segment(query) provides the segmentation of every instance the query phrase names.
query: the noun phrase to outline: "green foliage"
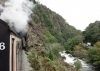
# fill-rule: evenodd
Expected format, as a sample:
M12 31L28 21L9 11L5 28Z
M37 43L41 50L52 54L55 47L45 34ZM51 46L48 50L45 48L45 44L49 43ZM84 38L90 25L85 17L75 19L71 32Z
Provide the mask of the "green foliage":
M35 47L37 48L32 48L28 51L28 55L29 61L31 64L32 69L33 67L33 71L67 71L72 70L70 71L75 71L73 67L68 65L67 63L59 60L59 58L55 59L57 60L53 59L52 54L53 54L52 50L49 50L49 51L45 49L43 48L45 47Z
M88 50L88 57L91 62L94 62L94 56L96 52L96 49L94 48L92 48Z
M100 66L100 41L96 43L93 48L89 49L88 52L88 57L90 61L91 63L92 61L93 65L98 66Z
M42 42L43 41L44 46L37 46L31 50L29 51L31 52L28 57L29 57L29 61L31 64L31 65L34 69L34 71L74 71L74 68L70 66L66 63L62 61L60 61L60 56L59 52L61 51L64 46L63 44L70 38L72 38L77 35L81 35L81 31L77 30L72 26L67 23L62 17L49 9L45 6L41 4L37 4L34 10L33 9L34 13L32 16L31 14L33 22L32 24L33 24L32 26L33 30L31 31L35 34L39 33L38 34L39 40L40 38Z
M76 69L78 70L76 71L79 71L81 69L82 65L80 61L78 59L74 64Z
M87 30L83 31L83 34L85 38L84 41L87 42L91 42L92 44L92 45L98 41L100 40L100 21L96 21L96 22L89 24L89 26L85 29Z
M60 14L57 14L49 9L45 6L41 4L37 4L37 5L34 10L34 16L33 14L32 18L36 24L41 24L41 26L46 28L46 30L48 30L51 34L52 35L57 39L57 41L63 45L66 41L67 42L68 39L74 37L76 35L80 34L81 36L81 31L80 31L76 29L72 26L67 23L63 17L62 19L62 16L58 15Z
M87 58L87 50L86 50L81 46L80 45L76 45L74 48L73 53L74 56L81 58Z
M43 30L41 35L42 35L44 43L53 43L57 42L56 38L54 36L53 37L49 31Z
M53 61L54 60L54 56L52 51L50 49L48 57Z
M62 44L56 43L51 43L53 44L47 43L49 44L45 44L45 48L46 47L49 49L47 50L52 50L53 54L58 58L61 58L61 55L58 53L64 50L64 47L60 45Z
M82 43L83 39L82 36L78 35L74 37L71 39L67 39L69 40L65 43L65 47L66 51L72 51L75 45L79 45L77 44Z
M33 0L34 3L36 3L36 0Z
M55 29L50 29L51 34L57 39L59 43L63 44L64 42L64 38L62 37L62 33Z

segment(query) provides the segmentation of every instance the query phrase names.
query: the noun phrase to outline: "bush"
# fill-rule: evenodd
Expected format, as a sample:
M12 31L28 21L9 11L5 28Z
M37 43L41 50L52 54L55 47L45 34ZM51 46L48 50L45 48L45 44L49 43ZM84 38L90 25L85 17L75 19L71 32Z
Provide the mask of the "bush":
M54 60L54 56L52 51L50 49L49 54L49 58L53 61Z
M82 43L82 39L83 41L82 36L78 35L72 38L69 38L67 42L65 43L65 47L66 51L73 51L74 46L79 44Z
M87 50L85 50L82 46L78 45L77 44L74 48L73 53L74 56L82 58L87 58Z
M78 70L76 71L79 71L81 69L82 65L80 61L78 59L74 64L76 69Z
M100 66L100 41L98 42L93 46L95 47L92 47L92 48L88 50L88 58L90 61L91 63L92 61L93 65L98 66Z
M56 43L51 43L53 44L49 43L44 45L46 46L44 47L48 47L48 50L52 50L53 54L58 58L59 58L62 56L58 53L64 50L64 47L60 45L62 44Z
M49 31L43 30L42 32L42 36L44 43L52 43L57 42L56 38L52 35L51 34Z

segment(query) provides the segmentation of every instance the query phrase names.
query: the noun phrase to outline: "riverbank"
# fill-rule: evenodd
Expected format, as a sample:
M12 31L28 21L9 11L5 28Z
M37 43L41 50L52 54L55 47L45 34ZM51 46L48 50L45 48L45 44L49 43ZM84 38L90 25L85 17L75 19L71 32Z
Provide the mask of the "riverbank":
M65 51L61 52L60 51L61 56L65 56L66 58L64 61L73 66L75 61L76 61L76 59L80 60L82 65L81 71L99 71L96 69L91 65L87 63L85 63L87 62L83 60L76 57L74 57L70 54L65 52Z

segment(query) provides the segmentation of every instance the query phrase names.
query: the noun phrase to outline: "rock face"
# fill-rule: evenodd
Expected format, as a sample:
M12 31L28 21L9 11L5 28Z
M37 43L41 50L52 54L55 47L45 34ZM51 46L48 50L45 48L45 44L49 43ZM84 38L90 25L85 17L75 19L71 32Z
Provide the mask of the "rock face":
M29 49L30 47L34 47L41 44L42 42L41 35L40 37L41 33L40 31L41 31L39 27L38 28L38 24L37 26L33 21L30 23L29 24L29 29L26 36L26 46L27 48L25 49Z
M27 34L27 46L30 47L34 46L34 44L37 44L37 40L36 33L35 35L32 31L32 28L30 27Z

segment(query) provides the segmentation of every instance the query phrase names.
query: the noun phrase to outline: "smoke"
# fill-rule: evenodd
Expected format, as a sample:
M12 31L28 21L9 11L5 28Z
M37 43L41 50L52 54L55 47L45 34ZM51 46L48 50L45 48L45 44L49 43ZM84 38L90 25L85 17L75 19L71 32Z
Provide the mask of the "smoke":
M0 16L0 20L1 19L7 22L8 24L9 22L10 27L14 28L14 30L18 33L25 34L26 33L28 29L28 25L27 25L29 20L31 19L29 17L32 13L31 9L32 10L35 6L35 4L32 4L34 3L28 0L9 0L5 2L5 6L4 7L0 5L1 12L2 11L3 11Z

